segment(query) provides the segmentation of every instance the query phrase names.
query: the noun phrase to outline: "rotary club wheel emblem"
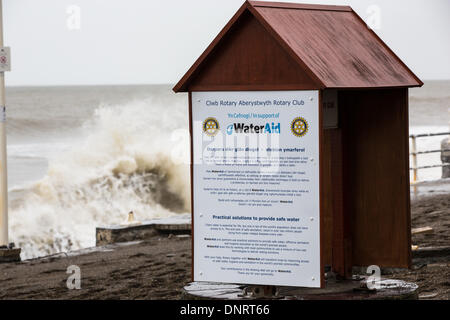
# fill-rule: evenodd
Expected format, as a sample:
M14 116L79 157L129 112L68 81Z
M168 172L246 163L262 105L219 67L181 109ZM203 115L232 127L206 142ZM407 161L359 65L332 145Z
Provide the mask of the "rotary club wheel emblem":
M291 124L291 130L294 135L298 137L301 137L305 135L308 131L309 126L307 121L303 118L302 117L298 117L294 119Z
M203 130L205 133L206 134L210 136L214 136L219 132L220 128L220 127L218 122L216 118L210 117L206 119L205 119L203 123Z

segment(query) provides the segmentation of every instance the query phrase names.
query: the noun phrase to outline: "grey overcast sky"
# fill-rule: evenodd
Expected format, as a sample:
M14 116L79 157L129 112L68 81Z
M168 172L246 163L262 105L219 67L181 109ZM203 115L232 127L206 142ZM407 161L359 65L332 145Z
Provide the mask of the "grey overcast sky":
M4 30L5 45L12 48L12 71L6 75L7 85L59 85L175 83L192 64L241 5L244 0L43 0L3 0ZM450 0L327 0L321 1L299 0L295 1L283 0L289 2L350 5L367 22L372 25L377 33L394 51L422 80L439 79L450 79Z

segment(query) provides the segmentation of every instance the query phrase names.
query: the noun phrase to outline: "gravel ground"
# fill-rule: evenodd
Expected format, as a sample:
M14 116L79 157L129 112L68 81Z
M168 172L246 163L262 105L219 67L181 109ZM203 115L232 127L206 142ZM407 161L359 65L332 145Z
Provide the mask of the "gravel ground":
M62 255L25 261L20 263L0 264L0 299L181 299L183 286L190 281L191 265L191 237L156 236L148 241L125 245L120 245L93 252L85 251L76 256ZM435 196L418 198L412 202L412 228L430 226L434 228L434 233L413 235L413 244L423 247L450 246L450 195ZM424 299L450 299L450 261L443 259L439 261L425 261L415 262L411 270L395 272L387 277L415 282L419 285L419 295ZM66 283L69 276L66 269L72 265L79 266L81 273L81 290L68 290Z

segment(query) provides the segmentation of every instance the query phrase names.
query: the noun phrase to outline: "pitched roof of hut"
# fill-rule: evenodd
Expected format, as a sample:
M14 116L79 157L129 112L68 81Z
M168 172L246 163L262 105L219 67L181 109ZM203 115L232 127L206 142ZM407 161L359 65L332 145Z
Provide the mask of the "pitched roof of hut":
M349 6L337 6L251 1L246 1L238 11L173 89L176 92L187 91L191 82L204 70L203 66L211 56L215 55L217 47L227 40L229 34L238 27L241 17L251 15L291 58L293 62L299 66L315 85L317 89L330 88L373 88L396 87L412 87L424 85L421 81L367 25Z

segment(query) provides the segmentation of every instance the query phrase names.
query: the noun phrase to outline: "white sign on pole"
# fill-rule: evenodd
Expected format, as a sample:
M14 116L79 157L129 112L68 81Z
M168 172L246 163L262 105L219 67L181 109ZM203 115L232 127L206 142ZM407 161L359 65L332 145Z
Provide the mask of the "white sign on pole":
M10 51L10 48L8 47L0 47L0 72L12 71L11 70Z
M194 168L193 172L194 230L194 280L234 283L320 287L321 276L320 261L319 169L319 116L318 91L265 91L247 92L192 92L192 99Z

